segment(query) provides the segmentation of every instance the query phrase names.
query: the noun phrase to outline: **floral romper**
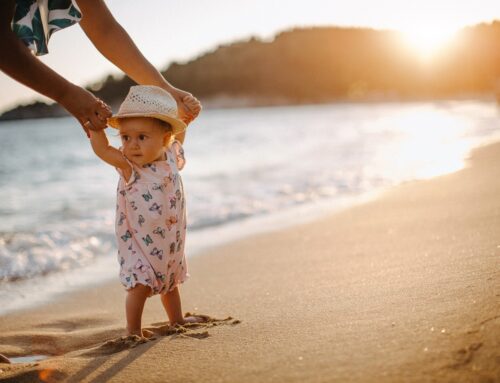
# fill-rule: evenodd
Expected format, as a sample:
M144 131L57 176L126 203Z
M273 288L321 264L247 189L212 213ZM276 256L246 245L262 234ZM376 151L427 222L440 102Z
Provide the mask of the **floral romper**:
M118 246L118 257L120 265L120 280L127 290L139 283L151 287L151 295L169 292L189 277L184 251L186 228L186 208L182 181L179 172L184 167L185 161L181 143L175 140L165 153L166 159L157 161L141 166L131 163L133 171L127 183L121 171L117 191L116 231Z

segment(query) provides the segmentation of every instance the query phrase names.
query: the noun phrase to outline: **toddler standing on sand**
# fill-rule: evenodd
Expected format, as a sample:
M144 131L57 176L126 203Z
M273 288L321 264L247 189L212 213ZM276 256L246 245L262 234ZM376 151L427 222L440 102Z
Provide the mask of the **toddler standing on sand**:
M90 141L93 149L99 158L116 168L120 176L117 191L116 230L121 282L127 290L126 305L127 334L144 336L141 327L141 318L146 298L160 293L162 303L170 320L170 325L191 322L203 322L203 317L183 317L178 286L189 277L184 250L186 227L186 210L183 186L179 171L184 167L185 161L182 146L186 125L178 118L176 102L168 92L156 86L132 86L118 113L107 120L110 126L119 130L122 145L120 149L109 146L105 131L91 131Z

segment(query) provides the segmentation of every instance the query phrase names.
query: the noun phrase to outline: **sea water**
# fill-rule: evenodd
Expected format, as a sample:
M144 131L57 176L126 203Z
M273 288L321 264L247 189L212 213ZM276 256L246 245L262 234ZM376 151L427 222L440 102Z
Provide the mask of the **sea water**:
M459 170L474 147L500 138L499 110L495 103L483 101L441 101L437 102L336 104L205 110L189 128L184 145L187 163L182 175L186 193L189 221L186 248L189 257L219 243L261 231L266 231L305 221L340 208L404 181L428 178ZM59 294L114 278L119 284L114 231L115 194L118 175L115 170L95 156L85 135L74 118L63 118L0 122L0 314L49 301ZM119 146L119 139L113 129L107 129L111 142Z

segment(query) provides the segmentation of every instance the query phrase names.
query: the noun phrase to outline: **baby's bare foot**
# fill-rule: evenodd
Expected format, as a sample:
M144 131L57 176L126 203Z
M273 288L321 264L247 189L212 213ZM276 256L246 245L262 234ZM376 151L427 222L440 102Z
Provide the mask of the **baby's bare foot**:
M206 319L204 317L198 316L185 316L183 320L184 323L201 323L206 322Z
M127 338L128 337L138 336L140 338L147 340L152 338L154 334L152 331L145 329L140 330L128 331L126 333Z
M142 329L142 337L148 339L149 339L153 338L154 334L152 331L146 329Z

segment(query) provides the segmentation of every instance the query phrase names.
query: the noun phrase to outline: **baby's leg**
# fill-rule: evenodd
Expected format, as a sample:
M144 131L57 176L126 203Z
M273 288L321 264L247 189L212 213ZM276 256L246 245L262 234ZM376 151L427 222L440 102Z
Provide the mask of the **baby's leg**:
M164 294L161 294L161 300L165 310L169 318L171 325L178 324L183 324L183 317L182 312L181 301L178 287L176 287L172 290Z
M143 336L141 328L141 322L142 314L144 306L146 300L149 295L151 288L147 286L141 284L137 284L134 288L128 290L126 300L126 308L127 330L127 335L134 335Z
M161 300L167 314L169 318L171 325L189 323L193 323L202 322L205 320L200 317L192 317L192 316L184 318L182 314L181 300L178 287L175 287L173 290L164 294L161 294Z

